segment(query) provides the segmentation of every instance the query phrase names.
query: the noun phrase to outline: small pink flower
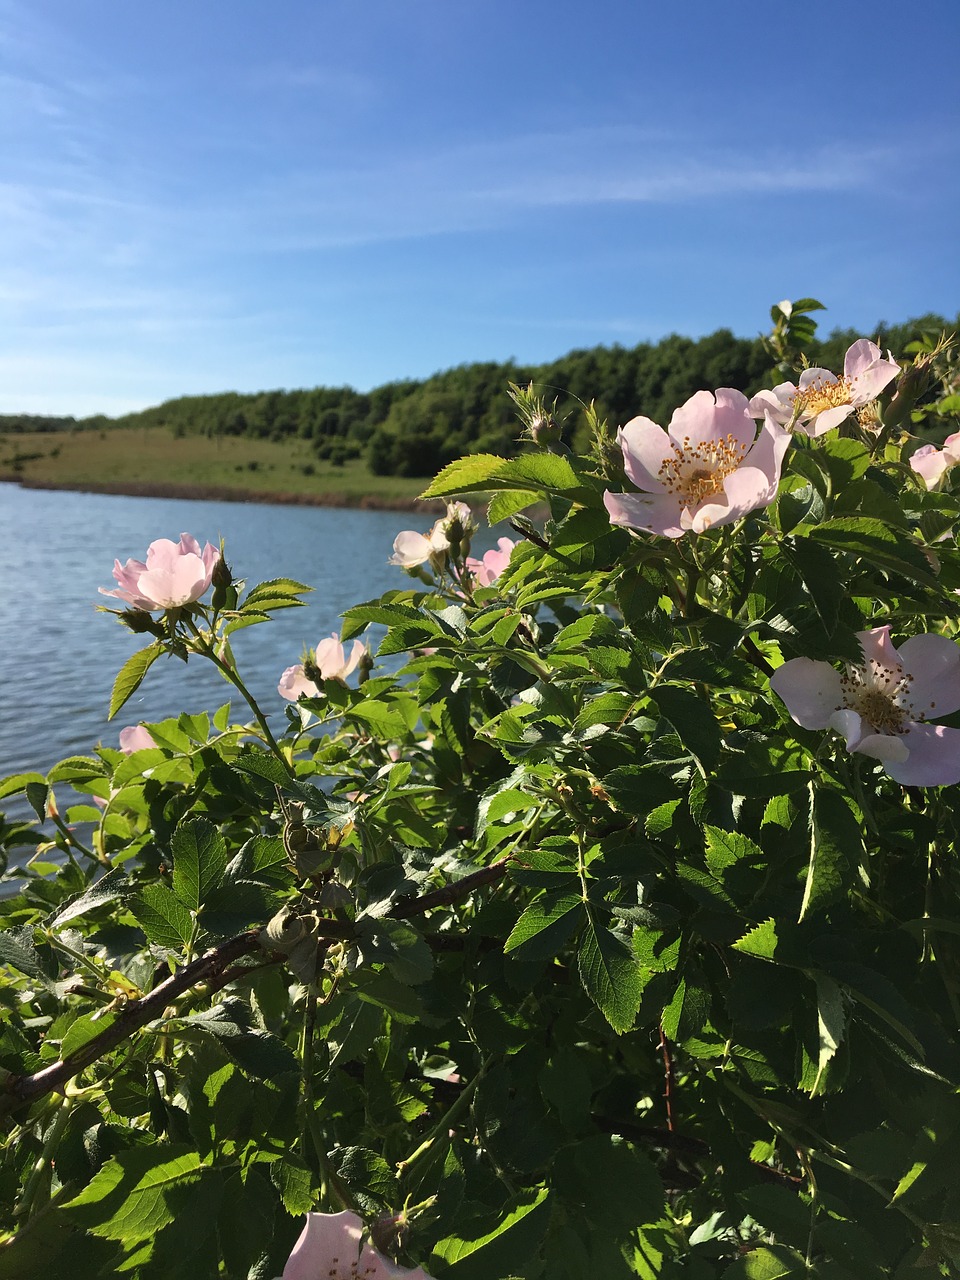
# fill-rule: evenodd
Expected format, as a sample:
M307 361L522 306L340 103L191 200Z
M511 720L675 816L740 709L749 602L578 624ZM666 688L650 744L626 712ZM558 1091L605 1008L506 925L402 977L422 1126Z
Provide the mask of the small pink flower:
M858 633L865 664L848 664L842 674L828 663L804 658L791 659L778 668L770 679L770 688L783 700L793 720L806 729L832 728L844 736L847 749L879 760L889 777L906 786L940 786L960 782L960 730L928 723L930 719L960 710L960 646L945 636L922 634L906 640L898 651L891 643L889 625Z
M603 498L612 523L676 538L689 531L699 533L717 525L732 523L751 510L768 505L776 495L782 462L790 435L768 418L759 433L748 410L746 397L736 390L721 387L715 395L700 390L674 412L667 432L645 417L636 417L617 432L628 476L641 492L617 494L607 491Z
M481 587L489 587L493 585L508 565L513 548L517 545L515 541L502 536L498 541L498 547L487 551L481 559L473 557L467 557L466 566L473 574L477 585Z
M430 562L435 565L443 560L451 545L450 540L451 526L455 524L459 526L461 537L468 537L477 527L468 504L461 502L448 503L445 516L436 521L427 535L407 530L398 534L393 545L394 553L387 562L408 569Z
M838 377L826 369L811 367L802 371L798 384L783 382L773 389L760 391L749 403L749 411L754 418L768 417L782 424L795 424L797 429L810 436L818 436L836 427L853 412L874 399L901 369L888 351L888 359L884 360L880 348L866 338L852 343L845 354L843 375Z
M409 1280L432 1280L420 1267L412 1269L394 1264L363 1238L363 1222L356 1214L345 1211L335 1214L307 1213L305 1225L283 1270L282 1280L398 1280L405 1277Z
M960 433L954 433L945 439L942 450L929 445L920 446L908 459L910 467L921 476L928 491L936 488L947 470L960 462Z
M357 666L365 651L365 645L359 640L355 640L348 658L336 632L318 644L312 659L323 680L344 680ZM302 696L316 697L321 695L316 683L307 677L303 663L284 669L277 690L286 700L295 701Z
M197 540L187 533L182 533L179 544L163 538L152 542L147 550L146 563L130 559L123 565L116 559L112 575L120 586L111 590L100 588L100 593L117 598L135 608L150 611L177 608L198 600L210 586L214 567L221 555L208 541L202 551Z
M119 743L121 751L126 755L146 749L155 748L157 744L147 729L141 725L124 727L119 733Z

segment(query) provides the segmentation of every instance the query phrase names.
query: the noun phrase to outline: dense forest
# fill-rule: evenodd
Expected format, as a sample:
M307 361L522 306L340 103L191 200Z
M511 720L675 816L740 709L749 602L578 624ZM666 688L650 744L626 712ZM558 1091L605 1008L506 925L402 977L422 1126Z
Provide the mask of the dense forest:
M337 464L362 456L377 475L426 476L465 453L483 451L508 455L518 448L515 409L506 392L509 383L538 383L549 402L556 396L558 417L576 423L583 420L571 411L581 402L595 401L602 416L616 426L641 413L665 425L674 409L695 391L729 385L751 392L770 380L771 358L760 337L744 340L723 329L697 340L671 335L657 343L575 350L549 364L534 366L492 362L465 364L424 379L390 382L363 394L349 387L185 396L115 420L100 416L82 419L0 414L0 432L83 430L116 427L165 427L175 435L242 436L280 440L294 436L310 441L318 458ZM896 354L921 334L957 326L935 314L901 324L879 325L870 336ZM840 371L846 347L861 333L837 330L807 348L811 362ZM580 449L586 444L573 432L570 443Z

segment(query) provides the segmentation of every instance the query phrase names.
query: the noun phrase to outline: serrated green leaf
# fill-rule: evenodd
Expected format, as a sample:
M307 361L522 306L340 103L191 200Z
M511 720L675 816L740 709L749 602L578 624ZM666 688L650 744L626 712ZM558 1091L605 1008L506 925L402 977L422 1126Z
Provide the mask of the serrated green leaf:
M580 923L584 908L584 902L581 892L560 892L542 894L523 911L504 945L505 952L522 949L523 959L549 959L560 950ZM572 872L570 879L576 878Z
M732 945L736 949L744 954L767 960L774 960L778 940L775 920L771 918L750 930Z
M200 1155L183 1145L152 1144L130 1148L117 1154L102 1167L85 1189L64 1207L69 1218L91 1233L131 1245L149 1239L175 1219L197 1194L204 1168Z
M149 668L164 651L163 646L158 642L154 642L145 648L137 651L126 661L116 676L113 686L107 719L112 719L139 687Z
M66 903L47 924L50 929L58 929L71 920L75 919L104 904L127 896L133 892L134 887L122 868L116 868L103 876L86 890Z
M146 885L131 905L131 910L150 941L177 951L187 945L193 936L193 921L188 909L165 884L155 883Z
M31 784L44 785L46 780L43 774L35 772L26 772L5 777L0 784L0 799L25 791L26 787Z
M644 978L641 964L620 939L595 922L592 911L588 911L579 949L579 971L584 990L602 1012L615 1031L622 1034L632 1029L643 996Z
M650 695L661 713L672 725L684 746L698 759L706 769L716 766L722 743L721 731L713 711L709 704L689 690L678 686L662 685L651 690Z
M852 877L857 858L862 852L862 838L859 825L841 794L829 788L816 786L811 783L808 815L809 855L805 888L799 916L801 921L810 914L829 905L842 896Z
M173 858L173 892L188 909L197 910L222 881L228 858L226 843L216 828L207 819L187 819L176 828L171 843Z
M542 501L542 494L536 491L518 489L514 490L506 489L494 494L487 508L487 522L492 526Z
M487 454L473 454L450 463L442 469L423 493L419 495L419 500L457 495L480 491L493 487L490 483L504 465L506 460L500 456Z
M818 1036L819 1045L817 1074L810 1091L812 1097L817 1094L829 1063L836 1053L843 1039L846 1025L846 1013L840 986L826 975L817 973L815 977L817 994Z
M109 1027L115 1020L116 1014L107 1012L97 1016L90 1014L81 1016L73 1021L62 1039L60 1049L60 1058L67 1059Z
M791 1249L778 1245L760 1247L742 1256L723 1272L723 1280L806 1280L811 1275L802 1256Z

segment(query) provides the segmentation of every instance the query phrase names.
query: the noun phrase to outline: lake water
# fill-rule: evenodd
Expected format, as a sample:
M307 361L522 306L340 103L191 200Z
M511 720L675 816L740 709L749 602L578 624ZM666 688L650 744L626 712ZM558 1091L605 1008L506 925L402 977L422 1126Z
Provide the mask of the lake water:
M240 630L232 641L241 675L264 710L282 727L284 702L275 690L282 669L300 660L303 648L340 629L339 615L350 606L411 583L402 570L387 564L395 535L403 528L427 529L434 518L429 514L147 498L24 489L0 482L0 776L30 770L44 771L69 754L88 754L97 741L116 747L119 728L143 720L157 720L182 711L213 710L231 697L236 717L246 719L245 706L209 663L162 658L149 671L140 689L111 723L106 718L113 678L130 653L145 644L109 615L96 612L96 604L121 605L98 595L97 587L115 587L111 572L114 559L143 558L149 542L161 536L177 540L183 530L213 544L223 535L229 566L250 585L271 577L289 577L315 587L304 608L280 611L271 622ZM493 545L494 536L486 531L480 549Z

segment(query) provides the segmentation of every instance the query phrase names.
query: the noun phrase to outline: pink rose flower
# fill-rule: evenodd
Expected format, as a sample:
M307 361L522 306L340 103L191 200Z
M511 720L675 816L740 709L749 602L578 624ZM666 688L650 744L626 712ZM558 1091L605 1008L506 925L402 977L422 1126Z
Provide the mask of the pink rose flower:
M421 1268L406 1268L392 1262L363 1239L363 1223L355 1213L345 1211L335 1214L307 1213L305 1226L283 1270L282 1280L394 1280L405 1277L409 1280L432 1280Z
M770 688L783 700L793 720L807 729L831 728L843 735L848 749L880 761L887 775L906 786L936 786L960 783L960 730L928 723L935 716L948 715L960 708L960 646L943 635L925 634L906 639L899 651L891 644L889 625L858 633L865 664L848 664L843 674L827 663L799 657L786 662L770 678Z
M866 338L852 343L845 355L843 376L838 377L828 370L812 367L802 371L798 384L783 382L773 389L760 391L749 403L749 410L754 418L769 417L777 422L795 424L797 429L810 436L818 436L836 427L854 411L874 399L899 371L900 367L888 351L888 359L884 360L880 348Z
M936 488L946 471L960 461L960 433L954 433L945 439L942 449L938 449L931 445L923 445L913 453L908 460L910 467L921 476L928 491Z
M357 666L365 651L365 645L359 640L355 640L348 658L336 632L319 643L311 660L324 680L344 680ZM277 690L286 700L295 701L301 696L320 697L320 691L316 683L306 676L304 664L297 664L283 671Z
M124 727L119 733L119 741L120 749L126 756L138 751L155 748L157 744L147 729L141 725Z
M481 559L466 557L466 566L473 574L477 585L481 587L491 587L508 565L513 548L517 545L515 541L502 536L498 541L498 547L487 551Z
M667 432L645 417L636 417L617 432L627 474L641 493L605 493L604 501L612 523L676 538L690 531L699 533L717 525L732 523L751 510L768 505L776 495L783 458L789 443L790 435L768 418L758 434L745 397L738 391L722 387L714 394L700 390L674 412Z
M99 589L101 594L115 597L137 609L152 611L181 607L199 599L210 586L214 567L221 555L208 541L202 551L197 540L187 533L182 533L179 544L163 538L152 542L147 550L146 563L130 559L123 565L116 559L112 575L120 586L114 590Z

